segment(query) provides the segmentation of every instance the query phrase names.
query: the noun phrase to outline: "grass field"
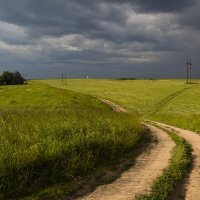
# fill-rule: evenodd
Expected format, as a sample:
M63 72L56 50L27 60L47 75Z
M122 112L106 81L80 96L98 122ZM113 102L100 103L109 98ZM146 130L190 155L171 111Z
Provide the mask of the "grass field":
M115 80L106 80L90 79L86 80L70 79L67 81L67 85L62 85L60 80L45 80L40 82L59 88L65 88L93 95L98 95L112 100L127 108L131 113L136 113L140 114L142 118L146 119L150 119L167 123L180 127L196 131L200 133L200 81L194 81L198 84L186 84L184 80Z
M75 186L78 179L93 173L106 166L111 165L122 157L124 153L131 152L136 148L143 134L143 130L139 123L139 118L160 121L188 129L194 130L200 132L200 92L200 84L186 84L181 80L115 80L69 79L66 85L62 85L60 80L43 80L31 81L28 85L18 86L0 86L0 92L1 96L0 101L0 138L1 142L0 149L0 199L44 199L68 194L77 189ZM96 99L95 95L109 99L123 106L130 111L130 114L120 113L115 113L106 105Z
M4 86L0 87L1 98L0 99L0 139L1 143L0 148L0 199L49 199L53 196L60 196L71 193L76 185L76 179L92 173L107 165L111 165L116 162L122 157L124 153L132 152L136 147L143 134L143 130L138 121L138 117L127 114L113 112L109 107L96 99L90 96L66 90L58 89L32 82L27 85L19 86ZM75 186L70 184L75 182Z

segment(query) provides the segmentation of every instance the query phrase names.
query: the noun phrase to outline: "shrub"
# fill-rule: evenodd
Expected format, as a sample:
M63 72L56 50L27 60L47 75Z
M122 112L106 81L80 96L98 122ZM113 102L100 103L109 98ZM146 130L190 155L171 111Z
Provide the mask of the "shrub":
M0 85L11 85L20 84L24 84L26 80L23 77L18 71L14 72L4 71L2 75L0 77Z

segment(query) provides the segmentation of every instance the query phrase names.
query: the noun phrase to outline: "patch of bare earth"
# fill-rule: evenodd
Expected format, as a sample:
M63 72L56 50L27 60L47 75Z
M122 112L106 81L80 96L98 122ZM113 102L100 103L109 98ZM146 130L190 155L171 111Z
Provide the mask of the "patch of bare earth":
M172 126L161 123L156 122L157 125L167 130L174 131L180 136L182 137L192 145L193 153L192 151L193 161L193 165L191 171L189 175L184 182L181 190L182 194L181 193L182 198L183 200L183 198L187 200L199 200L200 198L200 135L191 131L186 130ZM181 197L177 197L173 199L181 199Z
M117 104L109 100L99 97L97 97L98 99L108 105L116 112L127 112L127 110L126 110Z
M175 144L171 139L166 133L166 132L151 125L145 124L150 130L152 134L158 141L151 149L140 154L136 160L136 164L128 170L121 174L119 178L110 184L98 186L96 190L88 195L78 198L81 200L131 200L135 197L140 194L144 194L149 192L153 182L156 178L162 174L163 169L167 167L171 156L171 152Z

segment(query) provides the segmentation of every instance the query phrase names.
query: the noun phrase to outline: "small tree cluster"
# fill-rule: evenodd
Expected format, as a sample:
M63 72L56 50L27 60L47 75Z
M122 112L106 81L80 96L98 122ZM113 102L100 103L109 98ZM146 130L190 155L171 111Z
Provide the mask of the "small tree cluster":
M23 77L18 71L14 72L5 71L1 74L3 75L0 75L0 85L11 85L20 84L24 84L26 80Z

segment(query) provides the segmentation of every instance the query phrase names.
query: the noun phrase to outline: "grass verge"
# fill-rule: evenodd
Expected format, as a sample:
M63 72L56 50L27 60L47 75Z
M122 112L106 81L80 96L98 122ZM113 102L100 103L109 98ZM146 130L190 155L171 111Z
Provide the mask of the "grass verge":
M167 114L155 114L151 116L148 117L153 121L157 121L174 126L189 130L193 131L197 133L200 133L200 122L199 124L200 115L198 114L192 114L183 116L179 115Z
M170 194L174 191L175 191L176 187L183 179L188 171L191 164L191 145L189 144L182 138L173 132L169 132L164 129L169 135L173 140L175 142L176 146L173 151L173 155L170 161L169 167L164 170L162 175L155 180L152 186L150 194L146 194L138 196L136 199L139 200L167 200ZM159 125L158 128L160 128Z

